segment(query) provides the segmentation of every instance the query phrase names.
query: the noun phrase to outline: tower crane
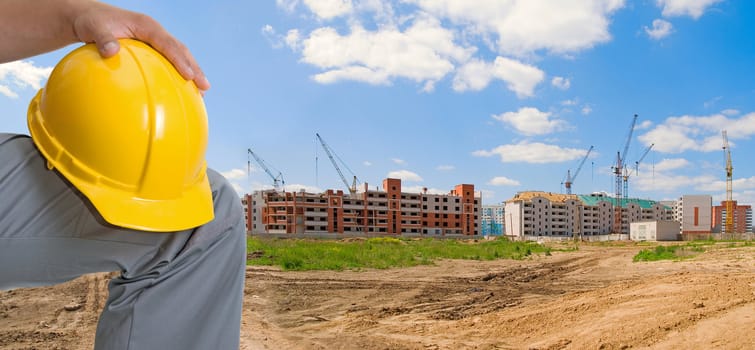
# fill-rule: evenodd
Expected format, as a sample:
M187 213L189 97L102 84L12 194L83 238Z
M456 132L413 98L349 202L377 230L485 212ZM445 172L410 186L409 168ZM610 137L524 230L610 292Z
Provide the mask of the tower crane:
M571 186L578 175L582 167L592 150L593 150L594 146L590 146L584 157L581 161L573 176L571 176L570 170L567 170L567 173L566 180L564 183L564 185L566 189L567 194L572 194L571 187Z
M624 187L623 192L626 199L628 196L628 181L631 174L631 170L630 172L625 166L623 180L623 182ZM654 145L654 143L652 144L646 148L641 157L636 161L635 162L635 171L634 175L637 175L639 171L639 165L649 152L652 148Z
M322 146L329 158L334 167L338 173L342 181L349 191L351 195L352 194L356 193L357 178L354 174L352 184L349 184L340 168L337 163L334 156L334 152L327 144L317 132L316 135ZM350 173L352 171L349 169Z
M726 208L725 229L725 233L733 233L734 229L734 212L732 194L732 184L733 168L730 149L726 130L722 130L723 143L723 147L725 159L726 183Z
M282 173L280 172L276 175L272 172L266 162L262 159L250 149L248 149L248 154L256 160L256 161L268 175L272 178L273 182L273 186L276 191L280 190L282 185L286 184L285 183L282 177ZM252 172L251 171L251 159L248 159L248 173Z
M622 184L625 172L625 161L631 139L638 115L635 114L630 125L629 131L624 145L623 152L617 152L617 160L613 170L615 175L616 207L616 211L614 221L614 228L617 233L622 233Z

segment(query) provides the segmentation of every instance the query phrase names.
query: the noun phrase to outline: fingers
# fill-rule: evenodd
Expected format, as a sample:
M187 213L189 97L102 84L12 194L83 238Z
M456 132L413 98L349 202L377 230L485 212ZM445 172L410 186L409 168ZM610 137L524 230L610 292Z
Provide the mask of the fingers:
M74 24L75 32L80 40L86 42L94 42L97 46L101 56L105 58L115 55L119 50L120 46L117 39L122 38L130 38L142 41L150 45L165 56L175 67L182 77L188 80L193 80L198 89L205 91L210 88L210 84L195 59L186 46L180 42L163 28L156 20L144 14L124 10L97 2L98 6L90 8L77 18Z
M198 88L203 91L210 89L210 84L206 77L193 56L185 45L170 36L166 35L155 39L151 44L159 51L170 61L172 62L182 76L188 80L193 80Z
M150 17L142 15L138 21L140 23L134 27L134 37L149 44L163 54L176 68L181 75L188 80L193 80L195 84L200 90L205 91L210 88L210 84L206 77L188 48L165 30L160 24Z
M118 40L110 40L112 41L101 42L97 42L97 46L101 56L104 58L112 57L119 51L120 47Z

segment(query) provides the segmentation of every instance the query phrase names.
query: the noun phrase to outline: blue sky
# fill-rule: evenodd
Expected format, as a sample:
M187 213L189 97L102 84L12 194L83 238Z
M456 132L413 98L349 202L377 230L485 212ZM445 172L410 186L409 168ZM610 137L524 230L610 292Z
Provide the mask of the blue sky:
M755 3L750 1L698 0L575 0L571 1L519 0L317 0L219 1L107 1L112 4L152 15L193 51L213 86L205 97L210 120L210 138L207 156L209 166L224 173L242 193L272 187L272 179L252 160L252 173L247 173L248 147L284 178L286 190L346 189L314 135L318 132L344 163L340 165L349 180L354 175L373 189L387 177L402 177L405 191L416 192L425 187L431 192L446 193L457 184L471 183L481 192L484 204L501 203L524 189L562 192L567 169L574 173L590 147L594 146L572 186L574 193L616 192L611 168L626 142L633 114L639 115L625 159L631 170L629 196L659 200L674 199L684 194L711 194L715 203L726 197L722 130L727 130L734 167L734 198L744 204L755 203L755 166L751 160L755 133ZM76 45L48 54L0 66L0 131L26 133L26 105L56 62ZM653 147L636 170L635 163L652 143Z

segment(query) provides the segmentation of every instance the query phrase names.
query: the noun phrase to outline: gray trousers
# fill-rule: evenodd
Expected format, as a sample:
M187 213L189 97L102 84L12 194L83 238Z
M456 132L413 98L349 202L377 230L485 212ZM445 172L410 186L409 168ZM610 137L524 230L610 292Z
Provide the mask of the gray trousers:
M245 270L246 249L244 220L239 198L235 191L222 176L208 169L214 204L215 220L192 230L170 233L144 232L120 228L107 224L83 196L55 171L47 170L44 160L28 136L0 134L0 290L60 283L91 272L120 271L120 275L110 281L108 299L99 320L94 349L164 350L169 349L238 349Z

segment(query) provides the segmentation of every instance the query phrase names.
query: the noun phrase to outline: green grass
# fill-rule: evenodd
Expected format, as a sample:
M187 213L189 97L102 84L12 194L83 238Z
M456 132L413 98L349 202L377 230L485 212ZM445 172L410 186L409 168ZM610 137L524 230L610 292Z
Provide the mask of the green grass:
M642 249L638 254L633 257L633 262L644 261L675 260L679 260L691 258L705 251L705 246L711 245L706 242L694 242L683 245L673 245L665 246L661 245L657 246L653 249Z
M644 249L632 258L636 262L641 261L676 260L681 260L691 258L707 250L714 249L722 249L744 247L750 247L754 244L752 241L740 240L723 240L703 239L691 241L683 245L661 245L657 246L652 249Z
M442 259L490 260L499 259L524 259L534 254L542 254L550 255L551 249L533 242L515 242L501 238L496 240L475 242L468 240L440 239L409 239L386 237L347 241L291 239L264 239L253 237L247 240L248 265L279 266L285 270L337 270L371 268L381 269L432 264L435 260Z

